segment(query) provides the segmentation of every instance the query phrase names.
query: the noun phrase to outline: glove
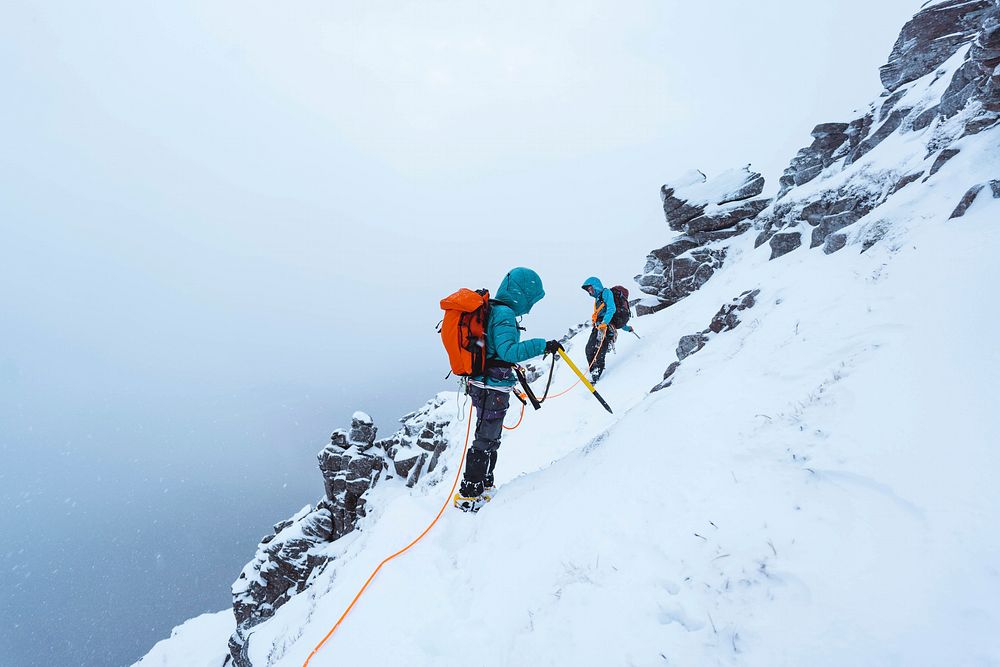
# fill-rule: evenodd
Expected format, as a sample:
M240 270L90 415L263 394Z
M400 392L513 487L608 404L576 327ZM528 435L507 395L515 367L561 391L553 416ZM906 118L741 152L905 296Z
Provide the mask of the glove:
M544 354L555 354L558 350L562 350L564 349L561 343L557 340L550 340L546 342L544 350Z
M607 324L602 322L598 324L596 328L599 330L606 331L608 327L608 325Z

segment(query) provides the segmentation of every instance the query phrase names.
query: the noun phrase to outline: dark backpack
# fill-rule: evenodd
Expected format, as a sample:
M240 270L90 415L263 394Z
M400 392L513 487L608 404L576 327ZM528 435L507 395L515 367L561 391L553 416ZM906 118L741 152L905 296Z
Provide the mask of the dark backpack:
M611 321L611 326L617 329L621 328L629 321L631 314L629 299L629 291L623 286L617 285L610 288L613 296L616 310Z

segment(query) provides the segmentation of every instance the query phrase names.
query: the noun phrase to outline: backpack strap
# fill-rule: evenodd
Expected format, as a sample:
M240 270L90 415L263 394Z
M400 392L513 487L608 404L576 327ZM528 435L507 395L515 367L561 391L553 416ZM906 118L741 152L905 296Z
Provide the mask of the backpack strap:
M487 340L487 348L489 345L489 318L492 313L492 309L495 304L503 305L510 308L509 305L501 301L491 298L488 303L486 317L484 324L484 329ZM511 368L516 365L487 355L485 362L485 368Z

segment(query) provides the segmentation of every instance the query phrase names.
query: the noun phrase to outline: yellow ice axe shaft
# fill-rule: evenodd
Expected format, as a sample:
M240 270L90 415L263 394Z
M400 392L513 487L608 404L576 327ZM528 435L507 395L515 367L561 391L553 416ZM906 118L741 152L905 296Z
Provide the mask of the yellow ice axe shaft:
M563 349L559 349L558 352L561 357L579 378L587 388L591 391L594 396L608 412L613 414L613 411L607 403L596 390L590 381L585 376L568 356Z

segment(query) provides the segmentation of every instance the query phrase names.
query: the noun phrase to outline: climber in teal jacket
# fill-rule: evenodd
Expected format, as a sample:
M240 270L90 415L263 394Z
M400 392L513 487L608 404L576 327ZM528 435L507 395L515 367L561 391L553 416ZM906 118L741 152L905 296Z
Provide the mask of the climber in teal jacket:
M487 374L472 379L493 387L509 387L515 384L514 375L508 365L522 362L545 353L546 340L539 338L521 341L518 318L528 314L533 306L546 295L537 272L520 266L508 272L492 300L487 331ZM490 365L490 361L502 363L494 366Z
M594 310L592 316L592 322L593 328L586 349L592 383L596 383L604 371L606 355L609 349L613 347L617 334L616 328L612 323L617 312L614 296L611 289L604 287L602 283L597 277L591 276L585 280L581 287L594 299ZM633 331L629 325L625 324L620 328L626 331Z
M584 281L582 288L590 294L595 300L594 313L592 317L594 326L596 327L602 324L606 327L610 325L614 316L616 311L616 307L613 295L610 289L604 288L602 283L597 277L591 276Z
M532 307L545 296L541 280L536 272L527 268L519 267L507 272L490 304L490 312L486 330L487 367L484 375L472 377L466 387L477 413L475 438L466 456L466 466L461 487L454 500L456 507L468 511L476 510L491 497L494 484L494 471L502 430L503 421L509 406L509 393L516 380L511 366L542 354L554 354L562 347L559 341L536 338L522 341L520 337L519 318L529 313Z

